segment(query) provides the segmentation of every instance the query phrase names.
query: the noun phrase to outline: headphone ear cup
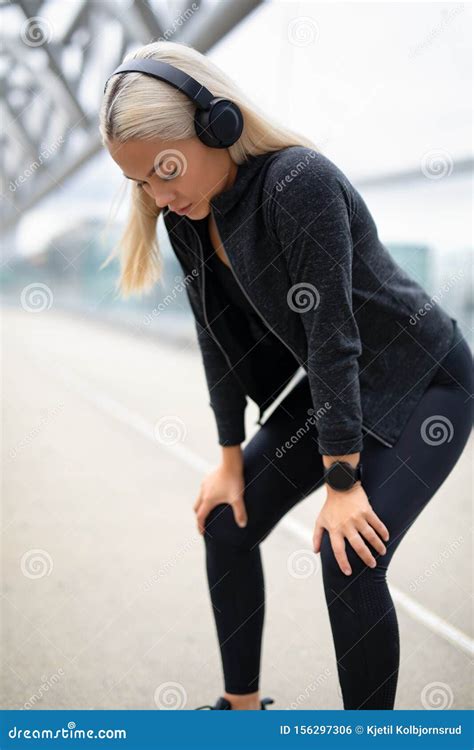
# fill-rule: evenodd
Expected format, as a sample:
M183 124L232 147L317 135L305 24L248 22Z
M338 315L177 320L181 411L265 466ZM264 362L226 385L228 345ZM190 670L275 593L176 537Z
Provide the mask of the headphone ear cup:
M234 144L239 138L243 129L243 117L239 107L231 101L220 98L216 98L212 100L208 109L204 110L197 108L195 114L194 120L196 133L202 142L209 147L218 148L226 148Z

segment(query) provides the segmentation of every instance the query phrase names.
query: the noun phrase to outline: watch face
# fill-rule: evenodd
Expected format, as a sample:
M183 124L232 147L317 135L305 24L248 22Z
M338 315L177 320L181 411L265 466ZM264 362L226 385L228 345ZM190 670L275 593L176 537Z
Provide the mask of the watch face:
M330 470L328 478L330 486L334 489L339 490L348 490L353 486L354 482L353 476L348 469L347 469L340 463L334 463L330 468Z

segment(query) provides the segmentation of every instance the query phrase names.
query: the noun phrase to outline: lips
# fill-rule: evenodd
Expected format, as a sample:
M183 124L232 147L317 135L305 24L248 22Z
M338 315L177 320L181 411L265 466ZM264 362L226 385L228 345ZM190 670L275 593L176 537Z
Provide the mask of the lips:
M191 207L192 203L188 204L180 209L172 209L173 211L174 212L178 214L182 214L186 213L189 208Z

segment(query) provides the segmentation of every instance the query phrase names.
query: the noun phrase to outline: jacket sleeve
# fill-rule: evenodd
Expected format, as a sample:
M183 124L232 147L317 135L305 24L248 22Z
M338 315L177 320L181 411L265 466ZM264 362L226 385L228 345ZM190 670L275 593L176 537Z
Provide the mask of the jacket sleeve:
M190 252L183 249L182 242L173 232L168 230L168 236L172 247L184 273L183 281L194 318L196 331L209 394L209 405L213 410L217 431L218 443L223 446L237 445L245 441L245 411L247 404L247 398L244 389L219 346L206 326L201 296L198 285L201 271L201 263L199 258L193 259Z
M280 247L289 275L287 303L301 318L307 341L307 369L318 434L318 450L321 455L347 455L361 451L363 444L358 358L362 351L358 328L352 311L352 268L353 250L351 232L351 202L343 173L326 157L309 149L298 149L291 161L296 162L303 152L307 155L298 171L288 159L291 150L280 165L273 169L267 191L266 214L269 228Z

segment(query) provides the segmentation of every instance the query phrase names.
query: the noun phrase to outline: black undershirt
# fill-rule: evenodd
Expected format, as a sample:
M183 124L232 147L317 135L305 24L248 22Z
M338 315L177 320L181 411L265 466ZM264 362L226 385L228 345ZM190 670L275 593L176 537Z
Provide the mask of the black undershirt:
M208 249L206 269L206 284L209 290L209 297L215 317L212 323L212 328L225 350L233 352L237 371L246 383L251 384L247 394L266 409L284 388L299 367L297 360L290 351L263 321L241 289L232 269L219 258L208 238Z

